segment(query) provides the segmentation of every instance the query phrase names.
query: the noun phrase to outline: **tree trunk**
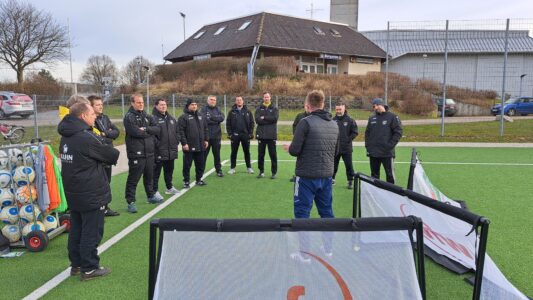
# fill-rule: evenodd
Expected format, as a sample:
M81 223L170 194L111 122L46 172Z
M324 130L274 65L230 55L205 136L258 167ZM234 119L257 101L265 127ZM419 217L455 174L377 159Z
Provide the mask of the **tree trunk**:
M24 70L23 68L18 67L16 71L17 75L17 81L20 87L21 86L22 86L24 82L23 74Z

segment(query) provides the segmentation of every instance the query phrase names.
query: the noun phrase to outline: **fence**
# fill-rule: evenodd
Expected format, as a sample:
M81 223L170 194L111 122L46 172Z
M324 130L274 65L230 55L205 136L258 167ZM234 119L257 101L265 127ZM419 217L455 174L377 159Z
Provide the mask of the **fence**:
M512 97L527 96L533 95L533 19L457 21L387 22L387 30L363 32L364 35L385 50L387 54L384 70L386 74L385 83L385 101L395 105L394 101L400 95L409 91L412 95L411 100L403 104L415 109L423 109L430 106L438 98L451 98L462 103L478 106L485 111L492 106ZM441 135L444 136L444 119L446 114L442 114ZM408 76L410 81L400 80L396 74ZM500 124L500 137L504 134L503 117Z

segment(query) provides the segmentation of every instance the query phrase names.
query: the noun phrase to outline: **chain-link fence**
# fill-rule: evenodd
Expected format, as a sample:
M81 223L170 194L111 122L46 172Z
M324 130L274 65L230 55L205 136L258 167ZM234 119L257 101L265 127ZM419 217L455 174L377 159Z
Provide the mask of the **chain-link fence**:
M454 115L467 115L512 114L517 112L509 109L499 110L490 110L496 105L510 98L533 95L533 19L504 20L397 22L388 22L387 30L364 32L365 36L384 49L387 53L387 60L385 64L385 99L391 106L400 105L407 112L422 113L431 111L435 104L440 106L438 110L442 118L441 135L444 135L444 117ZM408 100L398 103L396 99L406 99L405 93L409 95ZM503 117L500 126L500 135L503 135Z

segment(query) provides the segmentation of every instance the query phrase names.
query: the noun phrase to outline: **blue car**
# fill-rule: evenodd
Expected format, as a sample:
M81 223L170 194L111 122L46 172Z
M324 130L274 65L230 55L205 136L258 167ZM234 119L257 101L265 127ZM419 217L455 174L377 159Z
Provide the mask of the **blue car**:
M504 114L511 116L520 115L524 116L529 114L533 114L533 97L520 97L518 98L512 98L508 100L504 103ZM496 104L498 105L493 106L491 110L491 114L495 116L501 114L501 104Z

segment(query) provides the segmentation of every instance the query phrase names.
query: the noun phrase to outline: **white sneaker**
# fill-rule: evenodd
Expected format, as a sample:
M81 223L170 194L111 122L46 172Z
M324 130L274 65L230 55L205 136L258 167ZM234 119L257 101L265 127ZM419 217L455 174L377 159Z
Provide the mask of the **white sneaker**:
M178 191L175 187L171 187L171 188L166 190L165 194L177 194L179 193L179 189Z
M247 172L250 174L254 174L254 170L251 168L247 168Z
M235 174L235 169L230 169L228 172L228 174Z
M309 263L311 262L311 258L310 257L306 255L301 253L302 252L295 252L290 254L290 258L297 261L304 263Z
M159 192L158 190L154 195L153 198L160 200L161 200L165 199L163 197Z

